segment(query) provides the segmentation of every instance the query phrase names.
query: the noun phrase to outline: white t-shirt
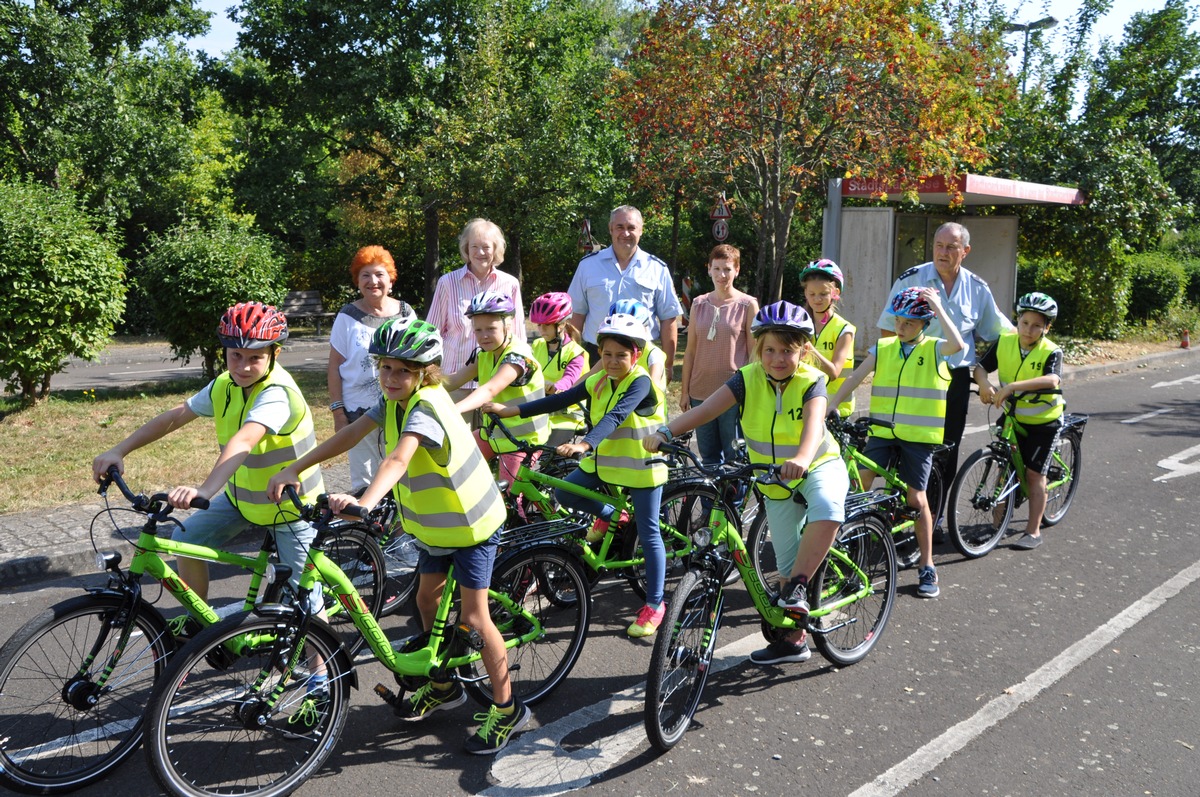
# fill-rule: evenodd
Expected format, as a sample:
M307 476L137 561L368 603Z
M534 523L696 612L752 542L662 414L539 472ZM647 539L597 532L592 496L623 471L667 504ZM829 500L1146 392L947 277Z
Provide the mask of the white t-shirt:
M345 359L338 369L342 380L342 398L347 412L366 409L374 406L382 396L374 359L369 353L369 347L374 333L388 318L374 316L363 312L352 304L347 304L340 309L333 323L330 338L331 347ZM403 301L400 312L393 318L413 313Z
M246 414L243 424L253 422L261 424L272 434L277 434L289 425L291 418L291 409L286 388L280 385L271 385L260 392ZM211 391L214 383L210 382L206 387L188 399L186 403L190 410L200 417L214 417L215 411L211 398Z

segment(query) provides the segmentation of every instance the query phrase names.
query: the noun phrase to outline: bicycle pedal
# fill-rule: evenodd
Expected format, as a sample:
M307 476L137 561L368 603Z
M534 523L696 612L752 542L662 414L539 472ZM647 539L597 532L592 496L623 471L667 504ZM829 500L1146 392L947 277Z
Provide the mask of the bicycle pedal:
M464 623L459 623L456 628L456 636L470 648L476 651L482 651L485 645L483 636L478 630Z

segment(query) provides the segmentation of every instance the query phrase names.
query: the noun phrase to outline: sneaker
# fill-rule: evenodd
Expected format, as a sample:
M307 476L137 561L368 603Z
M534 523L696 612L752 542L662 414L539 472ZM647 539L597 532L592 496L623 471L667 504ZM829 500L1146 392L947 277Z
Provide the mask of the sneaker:
M662 621L665 613L665 603L661 603L656 609L646 605L639 611L634 622L627 628L627 635L634 638L641 638L653 635Z
M597 518L587 533L586 538L586 542L590 544L600 541L608 531L613 522L613 519L604 519L597 517ZM615 522L619 525L625 525L629 520L628 511L622 510L619 517Z
M199 622L189 614L184 614L172 618L167 621L167 627L172 636L181 640L189 640L199 633L203 629Z
M467 739L464 748L466 752L478 755L494 755L506 746L512 733L524 727L530 719L530 710L519 700L515 698L512 713L505 715L494 703L486 713L476 714L473 719L482 723L477 732Z
M1012 544L1012 548L1023 550L1031 550L1040 546L1043 542L1043 538L1040 534L1036 537L1025 532L1019 539Z
M456 681L449 690L437 689L432 682L427 682L405 699L402 706L397 709L397 714L407 721L421 721L434 711L451 708L461 705L466 702L467 696L461 684Z
M777 605L792 614L796 615L807 616L810 610L806 595L807 589L807 582L802 582L794 579L782 585Z
M299 724L306 728L311 729L318 725L325 710L329 703L328 678L323 676L313 676L309 680L307 693L295 711L288 719L288 724Z
M784 663L797 663L807 661L811 656L811 651L806 642L795 643L782 639L771 642L764 648L753 651L748 658L751 662L758 665L770 665Z
M919 597L926 598L935 598L939 596L940 592L936 570L933 566L926 566L918 569L918 588L917 593Z

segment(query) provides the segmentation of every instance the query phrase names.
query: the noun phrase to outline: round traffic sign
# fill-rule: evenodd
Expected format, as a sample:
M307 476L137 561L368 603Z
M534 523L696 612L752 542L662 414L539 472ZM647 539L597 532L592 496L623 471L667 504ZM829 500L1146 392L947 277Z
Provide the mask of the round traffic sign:
M714 238L719 242L724 241L728 236L729 231L728 222L724 219L719 219L713 222L712 230Z

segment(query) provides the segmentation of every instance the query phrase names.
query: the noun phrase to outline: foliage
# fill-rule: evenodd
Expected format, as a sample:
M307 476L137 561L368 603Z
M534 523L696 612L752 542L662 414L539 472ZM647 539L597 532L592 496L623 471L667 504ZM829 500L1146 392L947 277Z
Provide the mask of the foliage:
M1184 295L1187 302L1197 307L1200 307L1200 259L1189 259L1181 262L1187 279Z
M0 376L7 384L18 386L24 404L47 398L52 375L64 369L69 357L94 358L102 351L124 306L123 267L113 235L97 231L95 218L82 208L73 193L22 182L0 182L0 282L7 287L0 295Z
M215 334L217 323L227 308L239 302L254 301L279 305L286 292L283 271L271 240L263 235L226 222L207 227L188 222L150 239L139 278L141 290L155 297L154 308L157 324L171 345L175 358L187 361L197 352L201 355L206 376L216 376L217 357L221 350Z
M1058 259L1037 259L1033 260L1022 258L1019 263L1016 292L1018 296L1034 291L1043 292L1055 299L1059 306L1059 314L1054 323L1055 334L1075 334L1077 329L1081 326L1078 322L1080 315L1079 293L1075 285L1071 267Z
M1188 283L1188 277L1182 264L1166 254L1153 252L1129 257L1126 262L1131 281L1131 288L1129 308L1129 319L1140 320L1161 319L1181 301Z
M757 235L757 294L766 302L780 297L793 216L820 206L828 178L864 174L903 183L928 174L951 174L985 159L984 137L994 127L1007 90L997 34L986 29L978 34L952 20L934 20L923 5L897 0L771 0L750 4L724 0L667 0L656 7L625 69L618 73L610 88L613 118L620 118L636 152L635 174L639 184L662 195L677 189L680 182L726 191L734 206L751 217Z

